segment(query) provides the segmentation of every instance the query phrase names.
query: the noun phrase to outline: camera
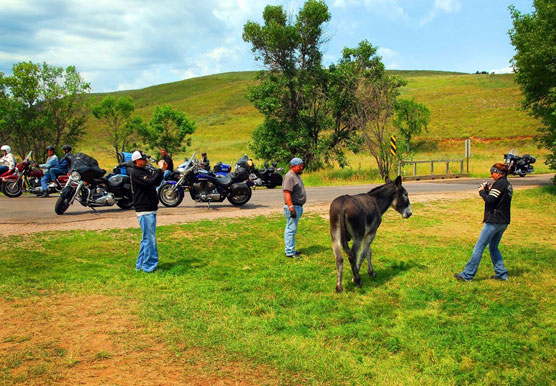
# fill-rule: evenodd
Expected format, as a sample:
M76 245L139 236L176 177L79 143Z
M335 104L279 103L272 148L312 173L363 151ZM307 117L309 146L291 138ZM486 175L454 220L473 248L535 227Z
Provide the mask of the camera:
M480 183L478 187L480 188L484 188L485 191L488 191L489 189L489 187L488 182L484 181L486 182L482 182L481 185Z

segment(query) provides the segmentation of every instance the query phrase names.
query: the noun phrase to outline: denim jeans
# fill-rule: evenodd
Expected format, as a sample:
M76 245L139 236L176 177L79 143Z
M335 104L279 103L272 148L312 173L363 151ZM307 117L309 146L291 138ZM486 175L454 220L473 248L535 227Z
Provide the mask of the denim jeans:
M48 182L50 182L50 178L49 171L48 172L47 170L41 179L41 183L42 191L45 192L48 190Z
M54 181L57 177L57 176L62 175L67 173L67 169L66 168L62 168L52 167L54 168L50 168L47 173L49 175L50 181Z
M156 238L156 213L138 216L140 226L142 230L142 239L140 244L140 248L136 264L136 270L142 270L145 272L153 272L157 267L159 258L158 254Z
M505 280L508 278L508 273L504 265L503 259L498 247L504 232L507 228L509 224L503 224L485 223L478 240L475 246L471 257L461 275L464 279L469 280L473 279L478 269L479 264L481 260L484 249L488 246L496 277Z
M288 256L293 256L296 254L295 247L295 235L297 230L298 222L303 212L303 207L301 206L294 205L294 208L297 215L296 218L292 218L288 206L284 205L284 213L287 221L285 229L284 237L285 245L285 254Z
M6 166L0 166L0 175L1 175L8 171L10 169Z

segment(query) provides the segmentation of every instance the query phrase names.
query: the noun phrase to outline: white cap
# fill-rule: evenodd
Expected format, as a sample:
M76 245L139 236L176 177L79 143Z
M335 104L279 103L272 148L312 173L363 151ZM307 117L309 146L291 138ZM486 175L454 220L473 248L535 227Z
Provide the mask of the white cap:
M3 145L1 148L1 150L5 150L7 153L11 153L11 147L7 145Z
M132 154L131 159L134 163L136 160L143 159L147 159L147 156L143 153L140 151L134 151Z

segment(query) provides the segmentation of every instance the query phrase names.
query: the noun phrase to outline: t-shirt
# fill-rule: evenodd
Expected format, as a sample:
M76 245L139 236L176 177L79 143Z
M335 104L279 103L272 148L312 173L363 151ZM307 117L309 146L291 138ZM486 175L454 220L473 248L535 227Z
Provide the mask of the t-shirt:
M282 185L282 190L284 191L286 190L291 192L292 201L293 205L297 205L302 206L306 201L306 193L303 182L300 176L290 170L284 178Z

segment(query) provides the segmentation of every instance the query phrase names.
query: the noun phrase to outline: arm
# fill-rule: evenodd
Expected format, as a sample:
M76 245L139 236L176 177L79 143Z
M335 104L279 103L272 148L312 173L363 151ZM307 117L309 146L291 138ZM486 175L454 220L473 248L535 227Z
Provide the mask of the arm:
M134 184L145 186L156 185L160 184L162 180L162 169L156 169L152 174L147 172L146 170L138 170L136 167L132 172L132 177Z
M487 193L487 191L483 189L479 192L481 196L487 205L491 206L496 204L499 200L499 198L501 195L504 189L504 187L502 183L498 181L497 180L489 190Z

